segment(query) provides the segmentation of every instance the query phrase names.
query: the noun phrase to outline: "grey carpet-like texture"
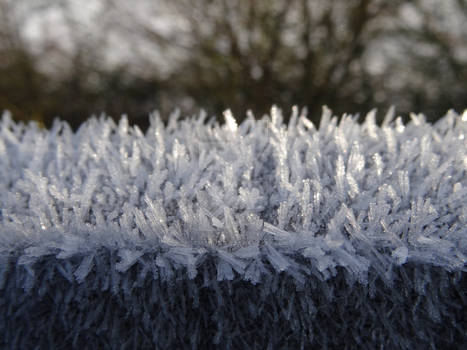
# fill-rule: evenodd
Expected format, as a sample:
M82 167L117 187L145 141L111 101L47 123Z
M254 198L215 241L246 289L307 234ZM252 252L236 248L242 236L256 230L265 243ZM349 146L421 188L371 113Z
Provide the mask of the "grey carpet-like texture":
M151 115L151 126L145 134L122 118L117 125L109 118L89 119L74 133L67 124L57 121L50 130L14 123L6 112L0 123L0 348L13 349L311 349L461 349L467 347L467 111L460 115L451 111L434 125L425 122L423 115L413 115L406 125L390 111L380 126L375 123L375 112L370 112L361 124L353 116L333 117L325 107L319 129L294 108L288 125L284 124L280 110L273 108L270 115L256 121L251 115L239 126L228 110L222 126L203 115L181 121L175 114L165 126L157 115Z

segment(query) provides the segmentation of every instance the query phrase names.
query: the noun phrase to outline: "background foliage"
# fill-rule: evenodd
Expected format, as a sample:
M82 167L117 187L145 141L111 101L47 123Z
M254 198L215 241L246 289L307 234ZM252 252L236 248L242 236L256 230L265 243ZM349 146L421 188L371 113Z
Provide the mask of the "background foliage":
M36 120L48 126L56 116L68 121L75 127L92 114L108 113L118 119L121 113L127 113L131 122L146 127L148 113L157 108L166 117L177 105L184 115L198 113L202 107L210 114L220 115L224 109L231 108L238 119L242 119L249 108L259 117L274 103L287 110L293 105L307 107L314 121L318 121L322 105L326 104L336 113L365 113L373 107L380 108L380 119L390 105L395 105L398 113L406 117L409 112L423 112L432 121L440 117L451 107L461 112L466 106L467 69L467 0L428 1L334 0L198 0L136 0L131 2L120 0L96 0L84 2L69 0L0 0L0 109L8 109L19 120Z

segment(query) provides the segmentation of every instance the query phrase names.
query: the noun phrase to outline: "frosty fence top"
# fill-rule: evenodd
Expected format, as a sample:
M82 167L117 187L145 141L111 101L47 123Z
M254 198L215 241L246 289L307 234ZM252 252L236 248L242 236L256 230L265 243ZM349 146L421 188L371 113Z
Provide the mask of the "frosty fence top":
M339 265L364 284L370 267L386 280L391 281L391 267L409 261L441 266L449 270L466 270L467 242L467 111L460 115L450 111L434 125L425 122L423 115L413 115L407 126L390 111L381 126L375 124L375 111L370 112L360 125L353 116L334 117L325 107L319 129L294 107L288 126L284 124L280 110L272 107L271 114L258 121L250 116L239 126L229 111L225 113L226 124L220 125L202 115L195 119L180 120L173 115L166 127L156 113L150 117L150 126L145 134L122 118L117 126L110 118L89 119L74 133L65 122L56 121L50 131L33 124L16 124L5 112L0 124L0 275L5 272L7 259L13 256L27 269L41 257L53 255L60 259L79 257L83 260L73 274L77 281L83 281L95 262L95 256L101 248L113 250L120 258L113 268L122 273L136 263L145 263L144 254L154 254L156 260L147 268L168 271L173 268L185 268L192 279L196 274L200 259L206 254L218 256L217 280L233 279L235 274L255 283L271 269L290 273L299 280L303 275L300 256L316 268L323 280L330 277Z

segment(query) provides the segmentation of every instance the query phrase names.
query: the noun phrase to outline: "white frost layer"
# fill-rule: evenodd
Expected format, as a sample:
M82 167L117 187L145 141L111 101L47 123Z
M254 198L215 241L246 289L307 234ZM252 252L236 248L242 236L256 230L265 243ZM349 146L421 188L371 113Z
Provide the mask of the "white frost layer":
M173 268L186 268L191 279L198 274L197 267L205 254L217 255L218 280L231 279L237 274L255 283L269 269L288 272L301 280L308 270L303 261L320 273L323 280L334 274L340 265L364 284L369 267L390 281L392 266L411 262L438 265L450 270L466 270L467 238L467 111L461 116L451 111L434 125L427 123L422 115L411 115L411 122L406 125L390 111L380 127L375 122L375 111L370 112L360 125L353 116L334 117L325 107L319 129L294 107L288 126L284 124L280 110L273 107L270 115L256 121L251 115L239 126L229 111L225 113L226 125L220 125L212 119L206 122L206 115L181 121L174 114L166 127L156 113L150 117L151 126L145 134L122 118L117 126L110 118L89 119L74 133L66 123L56 121L51 130L42 130L34 124L15 124L5 112L0 123L0 261L13 254L26 268L43 256L55 255L59 258L83 256L82 264L73 272L77 281L83 281L92 269L96 252L103 247L116 251L121 260L111 268L124 272L135 263L147 264L143 255L152 254L157 258L146 268L169 272Z

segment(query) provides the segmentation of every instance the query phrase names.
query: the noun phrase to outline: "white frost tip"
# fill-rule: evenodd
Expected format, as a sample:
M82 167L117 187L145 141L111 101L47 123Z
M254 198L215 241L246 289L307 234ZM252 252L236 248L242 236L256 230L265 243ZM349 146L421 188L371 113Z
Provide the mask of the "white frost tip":
M233 132L237 131L238 127L237 123L230 109L228 109L223 113L226 123L228 129Z

